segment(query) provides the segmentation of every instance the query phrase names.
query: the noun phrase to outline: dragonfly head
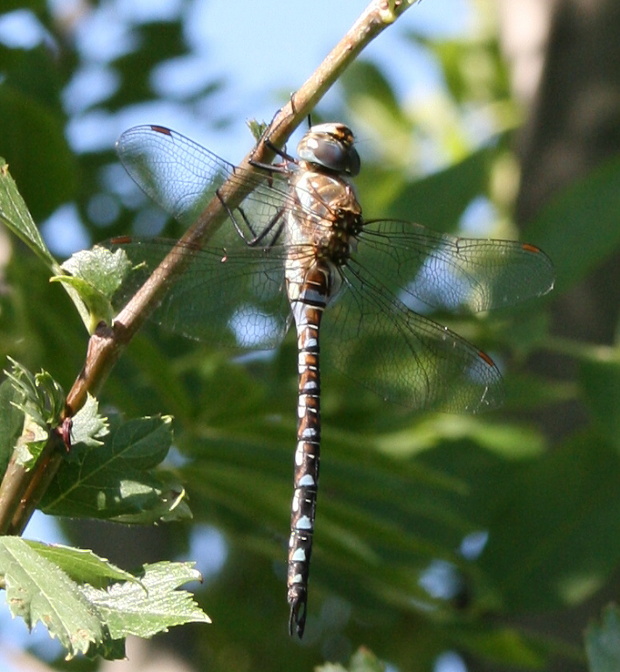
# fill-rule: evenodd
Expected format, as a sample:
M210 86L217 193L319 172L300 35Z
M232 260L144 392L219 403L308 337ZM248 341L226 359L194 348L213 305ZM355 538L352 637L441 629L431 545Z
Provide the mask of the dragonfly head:
M325 123L312 126L299 143L297 149L299 157L303 160L335 172L355 176L360 172L360 156L354 147L354 137L352 131L342 123Z

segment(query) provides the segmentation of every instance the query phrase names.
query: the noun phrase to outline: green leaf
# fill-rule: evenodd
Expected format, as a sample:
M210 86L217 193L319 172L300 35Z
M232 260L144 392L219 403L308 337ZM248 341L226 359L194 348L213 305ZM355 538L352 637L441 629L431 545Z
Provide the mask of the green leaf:
M112 306L111 299L131 270L131 263L121 248L114 252L96 245L92 250L85 250L76 253L63 263L61 268L71 275L62 274L52 277L51 281L61 282L66 288L72 288L78 295L85 308L89 319L83 319L89 333L93 333L97 326L102 321L111 326L115 311Z
M68 659L79 653L86 653L93 643L103 643L111 638L102 620L101 615L76 583L70 579L64 571L38 553L19 537L1 537L0 542L0 572L6 587L8 605L13 615L22 617L30 630L39 620L47 627L52 638L57 638L68 653Z
M24 540L27 545L41 556L56 565L68 575L73 581L89 584L95 588L105 588L112 582L126 581L139 583L139 580L130 573L123 570L114 565L107 560L96 555L92 551L73 548L61 545L50 545L30 540Z
M16 443L17 459L20 464L27 468L32 467L46 443L49 437L50 430L58 426L60 422L65 403L65 395L60 385L45 371L35 374L30 373L27 369L13 359L9 358L12 364L12 370L5 373L15 390L15 399L12 403L23 413L24 420L21 435Z
M192 517L184 500L184 491L175 483L168 483L164 474L157 474L152 471L166 456L172 439L171 417L165 416L134 420L119 425L103 438L103 445L93 449L78 451L78 459L64 462L42 501L41 507L45 513L78 517L88 517L143 524L166 520L177 520Z
M12 358L8 358L12 365L11 371L5 371L7 378L11 380L17 392L21 395L21 400L16 404L23 412L32 415L42 427L49 425L55 426L59 421L65 405L65 396L61 386L55 381L49 373L43 370L37 374L33 374Z
M120 248L114 252L96 244L92 249L79 251L74 254L62 264L62 268L73 276L83 279L107 298L111 299L132 269L131 263L124 251Z
M395 93L383 71L373 62L361 59L357 59L344 74L340 83L351 106L359 115L360 107L367 107L368 118L376 124L383 117L400 126L404 126L404 116ZM388 138L388 142L393 139Z
M377 609L385 609L386 601L408 611L434 601L418 581L419 575L435 557L454 559L454 550L466 534L476 529L462 512L466 486L458 477L452 478L418 463L385 455L368 445L374 441L371 432L339 437L332 424L324 471L321 475L323 497L319 496L321 514L315 537L316 558L312 569L314 586L329 587L355 602L373 600ZM261 520L261 527L282 532L287 529L290 503L290 437L272 427L243 427L243 418L230 433L246 431L249 436L205 441L192 440L187 451L195 460L183 470L197 515L214 516L229 529L242 529L240 544L246 548L256 543L265 552L264 532L256 529L255 520ZM407 436L394 437L398 443L416 445L417 434L411 430ZM285 557L281 548L273 545L269 547L272 558L281 560ZM257 435L266 437L257 442Z
M23 10L26 6L33 11L40 12L45 12L45 4L44 0L4 0L2 8L2 12L9 12L18 9Z
M152 100L154 95L152 78L144 75L154 70L161 62L175 59L188 54L188 45L180 23L166 20L145 22L134 27L135 35L134 43L136 50L128 52L124 50L122 55L114 60L110 64L121 76L114 94L107 101L107 106L113 110L135 103L140 103Z
M521 670L543 670L548 662L549 654L542 642L537 640L536 636L526 632L522 632L517 628L489 622L483 623L478 622L470 623L465 622L457 626L453 634L459 648L487 661L491 661L499 667L512 666Z
M175 589L190 581L201 580L201 576L191 563L162 563L144 566L141 576L135 577L90 552L59 546L50 546L16 537L1 537L0 542L0 571L7 593L7 602L13 615L22 617L30 630L40 620L48 629L51 637L57 638L67 651L67 659L81 652L90 656L97 654L112 659L124 656L124 638L130 634L144 637L150 637L171 627L190 622L210 623L210 619L195 603L189 593Z
M514 613L555 609L578 604L589 597L604 584L616 566L620 552L620 493L616 485L620 480L620 458L616 450L602 441L597 433L585 433L531 464L514 465L510 471L505 463L486 473L482 471L476 493L483 528L488 530L489 540L480 559L481 568L496 591L495 599L501 601L505 610Z
M392 202L387 211L380 216L408 220L415 214L415 220L430 228L445 231L453 230L464 210L474 198L486 192L489 171L496 149L485 147L469 155L462 161L422 179L402 184L400 192ZM450 199L444 196L449 193Z
M269 124L265 122L260 122L254 119L250 119L246 121L246 124L251 133L253 138L258 142L264 134L267 129Z
M510 104L510 88L507 68L500 52L499 43L495 36L484 37L478 36L465 42L458 40L436 40L411 32L408 36L412 42L429 50L436 58L440 66L445 82L450 94L450 101L466 109L473 104L487 104L490 99ZM494 114L501 119L501 113L498 109Z
M4 77L0 91L0 116L3 132L0 136L0 153L6 160L35 221L42 221L53 213L61 205L75 199L78 174L76 160L65 135L66 118L60 98L62 90L67 83L60 78L62 70L50 55L49 45L41 42L36 48L5 50L3 55L7 58L1 68Z
M52 280L57 279L63 279L60 267L47 247L36 226L25 203L17 189L16 185L8 172L8 166L0 157L0 220L17 236L49 267L53 274ZM77 308L87 328L92 328L89 333L93 332L97 322L92 327L90 315L96 315L101 314L107 317L105 302L97 300L90 295L95 293L77 280L65 278L64 287ZM99 312L88 311L84 304L88 305L82 295L83 294L91 298L91 302Z
M585 634L586 650L590 672L617 672L620 668L620 611L616 605L610 605L604 610L602 624L591 623Z
M74 445L80 443L90 448L94 448L103 445L102 438L109 434L109 429L107 419L99 414L97 400L88 393L86 402L78 412L72 419L71 440Z
M15 455L17 463L27 469L31 469L34 465L44 448L49 438L49 430L43 427L29 415L25 415L22 432L15 446Z
M58 272L59 267L42 238L8 170L8 165L0 158L0 220L17 236L53 271Z
M210 619L195 603L190 593L176 590L179 586L191 581L203 581L200 573L195 569L193 563L179 563L162 562L143 566L143 572L138 578L140 582L129 582L113 585L106 589L96 589L88 586L84 587L84 593L102 615L108 627L112 638L119 639L131 635L146 638L165 631L170 627L191 622L211 623Z

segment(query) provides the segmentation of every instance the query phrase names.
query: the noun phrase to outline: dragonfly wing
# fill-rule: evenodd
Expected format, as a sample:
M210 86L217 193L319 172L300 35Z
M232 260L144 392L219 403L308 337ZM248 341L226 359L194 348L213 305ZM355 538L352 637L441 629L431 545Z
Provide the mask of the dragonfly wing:
M253 190L237 208L231 209L231 215L247 240L251 240L276 218L289 198L286 176L275 173L258 174L245 172L189 139L176 132L161 126L145 125L132 128L122 134L116 145L117 152L126 170L139 187L167 212L183 224L190 226L209 202L216 196L216 192L226 180L246 185Z
M409 407L454 412L476 413L501 405L504 396L501 375L492 360L477 348L450 330L409 309L395 297L367 283L358 273L359 268L353 260L344 272L346 288L324 317L322 330L324 359L376 392L384 398Z
M375 220L367 223L361 236L358 249L364 260L365 274L397 295L409 307L424 310L424 306L454 311L482 311L511 305L548 293L554 286L554 271L552 263L545 253L535 246L514 241L459 238L433 231L417 224L395 220Z
M191 256L186 268L169 287L159 305L150 318L175 333L231 349L265 349L273 347L280 342L287 330L290 312L283 286L283 247L251 248L246 246L229 257L221 246L186 250ZM122 249L135 267L115 297L115 305L120 308L131 298L166 255L180 253L175 240L150 239L123 239L102 244L110 250Z

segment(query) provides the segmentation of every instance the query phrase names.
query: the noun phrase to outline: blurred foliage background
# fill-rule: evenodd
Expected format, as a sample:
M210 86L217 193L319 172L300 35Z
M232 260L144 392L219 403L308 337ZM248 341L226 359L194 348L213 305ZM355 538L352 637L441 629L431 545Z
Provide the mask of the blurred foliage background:
M467 7L469 26L452 38L410 28L396 40L389 30L378 39L394 45L392 66L369 56L346 71L335 93L317 107L315 120L343 120L357 132L364 167L357 181L367 216L403 217L443 231L526 240L544 248L557 266L557 289L548 297L511 311L469 320L446 318L446 324L494 355L506 371L507 403L502 411L475 418L413 412L386 404L339 373L326 371L323 387L323 458L308 623L303 643L290 640L286 632L285 567L295 429L296 353L289 338L272 357L232 360L208 347L148 327L131 345L102 391L101 404L128 417L161 413L174 414L176 443L169 463L186 485L194 523L146 529L78 520L60 521L68 541L91 549L126 568L165 558L197 560L206 582L195 591L214 625L185 627L129 649L128 668L146 670L151 662L169 661L169 670L309 670L327 660L344 662L363 644L395 670L576 670L597 669L591 629L587 656L582 632L617 595L620 572L620 360L618 347L620 167L620 7L612 1L453 2ZM178 108L214 133L234 133L247 151L252 141L238 115L219 112L218 102L232 95L224 63L219 76L197 78L188 90L168 94L157 82L163 69L196 56L188 32L196 2L176 2L165 16L121 12L122 2L3 0L0 21L21 19L0 34L0 151L52 250L71 250L126 232L180 234L125 176L112 150L114 137L132 123L172 123ZM46 368L68 389L82 366L88 336L59 284L50 285L41 263L0 228L0 363L9 355L35 370ZM413 98L398 85L390 68L417 69L421 58L437 73L437 88ZM116 48L97 61L86 46L108 28ZM322 30L307 4L298 3L299 20L316 26L294 39L312 41ZM269 34L268 12L279 12L278 3L265 3L266 50L289 37ZM62 668L56 648L32 647L51 667ZM274 111L302 81L290 81L287 92L273 86ZM426 0L408 12L426 12L434 0ZM98 662L82 661L79 669L98 669ZM243 14L242 0L230 8Z

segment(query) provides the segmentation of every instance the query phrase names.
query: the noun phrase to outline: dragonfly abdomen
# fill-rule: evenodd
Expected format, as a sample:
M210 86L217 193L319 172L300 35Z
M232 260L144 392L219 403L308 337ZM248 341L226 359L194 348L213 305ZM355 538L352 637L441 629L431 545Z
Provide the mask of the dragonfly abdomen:
M319 334L321 318L329 298L331 272L327 265L315 264L307 271L303 284L295 286L295 281L289 282L289 294L291 298L291 307L296 326L298 347L298 421L294 471L294 490L291 513L291 532L289 542L288 571L288 600L290 607L289 632L302 638L305 625L307 606L308 580L317 500L320 456L320 393Z

